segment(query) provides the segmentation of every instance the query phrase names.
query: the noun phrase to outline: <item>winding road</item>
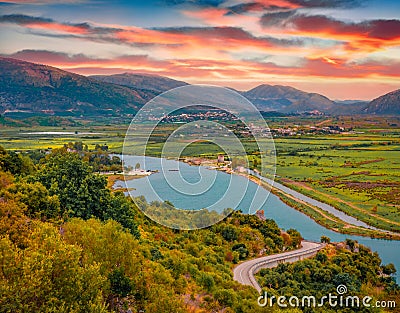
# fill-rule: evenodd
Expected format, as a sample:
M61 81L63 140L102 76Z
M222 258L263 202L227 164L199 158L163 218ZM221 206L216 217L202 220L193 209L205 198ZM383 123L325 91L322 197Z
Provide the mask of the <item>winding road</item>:
M233 272L234 276L234 280L244 285L248 285L253 287L260 293L262 289L256 280L254 276L260 269L265 268L272 268L277 266L281 263L291 263L308 258L313 256L326 245L322 243L311 242L303 240L299 249L281 253L258 258L243 262L234 268Z

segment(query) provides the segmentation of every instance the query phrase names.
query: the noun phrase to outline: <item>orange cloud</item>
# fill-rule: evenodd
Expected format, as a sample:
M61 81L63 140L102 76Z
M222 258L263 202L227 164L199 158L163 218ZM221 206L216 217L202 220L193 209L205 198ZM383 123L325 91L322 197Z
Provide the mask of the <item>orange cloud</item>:
M285 32L292 35L313 37L345 41L344 45L344 49L350 53L356 51L364 51L368 53L387 47L397 46L400 45L400 20L393 19L391 20L372 20L355 23L351 23L345 22L321 15L309 15L299 14L295 11L290 11L286 12L281 12L265 14L260 21L267 30L271 28L276 28L281 32Z
M400 38L400 20L375 20L358 23L347 23L324 16L305 16L303 15L297 16L296 15L285 22L292 29L295 34L297 29L301 34L305 34L314 36L319 35L325 36L329 38L349 40L363 40L371 45L378 44L389 44L394 42L398 45Z
M16 24L26 28L35 29L47 30L48 31L63 32L77 35L82 34L87 34L91 31L91 27L86 23L76 24L64 23L60 23L55 21L51 19L30 16L17 14L13 14L11 15L6 15L0 16L0 23Z
M378 95L395 87L400 75L400 61L394 61L379 62L375 61L366 61L362 63L349 63L344 59L325 57L304 60L300 66L279 66L270 62L245 61L241 60L177 58L158 60L146 55L125 55L113 58L91 58L82 54L72 55L48 51L25 50L7 56L33 62L47 64L83 75L100 74L112 74L124 72L143 72L163 75L192 83L207 83L246 89L261 83L270 83L275 82L281 84L297 86L307 90L318 92L325 92L335 98L367 98L371 95ZM363 91L361 87L363 82L369 86L373 86L373 80L378 88L371 88ZM359 83L356 95L352 89L353 82ZM341 86L336 92L334 86Z
M81 54L72 56L66 54L47 51L26 50L7 56L39 63L44 63L78 72L83 67L87 73L90 68L94 73L98 70L115 68L126 71L141 71L156 72L177 78L191 78L222 77L236 79L248 79L265 75L272 75L307 77L325 77L330 79L343 78L393 77L397 79L400 75L400 62L395 61L382 63L375 61L366 61L362 63L347 63L343 60L338 59L332 60L328 58L306 59L301 66L297 67L292 66L288 67L280 66L270 62L265 63L239 60L181 59L157 60L145 55L132 55L122 56L110 59L100 59L90 58Z
M111 25L93 25L86 23L77 24L67 23L60 23L50 19L21 15L8 15L4 16L0 16L0 23L7 23L16 24L29 29L40 30L57 33L48 35L54 37L60 32L69 34L83 40L99 42L122 43L139 46L148 45L154 45L165 46L165 49L175 49L176 53L187 53L189 49L193 51L206 49L215 51L227 49L234 50L249 46L255 49L263 49L269 52L275 50L280 51L284 48L290 46L294 49L302 44L301 40L281 39L275 38L268 36L255 36L249 32L239 27L177 27L153 29L147 29L133 26ZM39 34L46 36L46 33Z
M88 34L89 33L87 28L79 26L71 25L56 23L32 23L24 25L26 26L26 27L34 29L38 29L49 30L58 32L62 32L80 35Z
M151 72L193 82L205 82L220 83L232 81L250 84L256 82L268 82L271 78L283 80L305 81L314 79L331 81L347 79L367 80L376 79L396 81L400 75L400 61L366 61L367 57L363 56L363 63L353 57L361 52L366 54L393 45L400 45L400 36L398 32L398 21L371 21L367 23L346 23L325 17L299 15L291 10L269 15L267 31L275 24L281 37L268 35L260 36L240 27L219 26L215 27L169 27L149 29L131 26L85 23L61 23L50 19L21 15L12 15L0 16L0 23L16 24L29 30L29 34L63 38L68 37L68 44L75 45L71 37L84 42L106 43L115 48L114 55L118 55L121 44L139 55L128 55L109 58L101 57L91 58L81 54L71 55L46 51L26 50L9 55L13 57L51 65L82 74L133 72ZM226 9L212 8L208 10L215 20L228 18L223 13ZM320 38L336 39L340 42L323 42L319 45ZM312 39L301 36L316 37Z
M229 12L229 10L225 8L216 8L212 7L214 8L207 8L196 10L183 10L182 13L189 17L199 19L210 22L211 21L219 23L223 17L224 19L225 14Z
M327 63L334 64L338 64L338 62L333 59L327 57L323 57L323 60L327 62Z
M267 7L276 7L287 8L296 9L301 7L303 6L299 3L296 3L296 1L277 0L276 0L258 0L257 2L262 4Z

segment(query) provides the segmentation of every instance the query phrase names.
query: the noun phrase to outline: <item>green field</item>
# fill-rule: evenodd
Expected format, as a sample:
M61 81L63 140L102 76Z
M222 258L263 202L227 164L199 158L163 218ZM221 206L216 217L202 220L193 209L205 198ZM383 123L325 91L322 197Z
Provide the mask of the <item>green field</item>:
M333 138L320 137L305 139L283 139L275 141L278 151L277 164L277 170L278 180L294 189L334 206L374 226L390 230L400 230L400 140L398 135L386 136L374 136L359 135L351 137L332 136Z
M377 118L366 118L362 121L346 117L330 120L293 117L284 119L276 119L269 121L271 127L315 125L327 122L353 128L357 133L349 134L302 135L275 138L277 161L277 180L305 194L329 204L376 227L393 231L400 231L400 128L397 119ZM79 126L45 126L23 127L4 126L0 128L0 145L7 149L25 151L23 150L58 148L69 142L81 141L92 149L97 144L107 144L110 151L121 153L127 125L112 126L80 123ZM154 132L147 147L147 153L151 155L159 155L165 138L179 125L163 125ZM221 150L216 146L207 142L188 145L184 152L185 156L215 157ZM243 142L250 155L250 164L259 156L251 154L254 149L254 141L244 138ZM31 133L50 132L64 132L67 134L33 134ZM143 128L136 131L139 136L146 133Z

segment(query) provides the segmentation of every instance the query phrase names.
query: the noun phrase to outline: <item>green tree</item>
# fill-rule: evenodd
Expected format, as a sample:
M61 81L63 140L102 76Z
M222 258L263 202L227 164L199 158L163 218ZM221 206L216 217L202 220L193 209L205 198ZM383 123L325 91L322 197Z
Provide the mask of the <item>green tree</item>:
M34 165L32 161L28 156L18 153L11 151L7 151L0 145L0 170L11 173L14 175L26 175L31 174L34 170Z
M248 249L247 249L245 244L241 243L233 245L232 250L233 251L237 252L239 255L239 259L242 260L247 258L249 254L249 253Z
M54 226L38 222L33 227L28 238L27 245L23 250L19 248L7 237L0 236L0 264L4 264L0 273L0 303L2 312L56 312L107 312L102 293L106 278L100 274L99 265L83 263L81 258L82 250L75 246L66 243L62 240L58 231Z
M302 239L302 237L300 233L296 230L294 229L290 229L286 232L290 235L291 241L291 245L293 248L297 248L300 247Z
M384 274L388 275L392 275L396 273L397 272L395 267L393 263L389 263L389 264L382 266L382 270Z
M326 253L319 251L316 256L316 260L317 260L322 263L326 263L328 260L328 255L327 257Z
M55 218L59 216L60 210L60 204L57 195L50 195L47 189L39 182L28 183L22 180L12 185L6 190L13 195L15 200L24 203L27 207L26 214L31 217L48 218Z
M205 287L207 291L209 291L215 286L215 282L213 277L209 274L205 273L201 273L198 279L199 284L204 287Z
M214 294L215 299L222 305L224 306L228 306L232 307L235 304L236 300L236 296L233 290L231 289L218 289Z
M231 242L232 241L234 241L238 239L238 233L235 227L228 225L222 230L221 234L224 239Z
M346 241L345 241L347 246L349 247L350 251L354 251L357 242L354 240L350 239L346 239Z
M124 297L128 295L132 290L131 280L126 276L125 277L124 269L119 267L115 269L108 275L109 282L110 280L111 289L112 293Z
M40 182L50 191L51 195L58 195L60 202L62 213L69 214L73 216L80 215L79 211L83 209L85 205L85 199L81 199L83 190L85 187L83 183L91 174L91 170L87 163L82 161L77 154L71 153L64 154L66 155L58 154L51 155L47 157L39 171L34 175L34 179Z
M84 219L88 219L94 217L104 220L113 219L120 223L136 236L140 236L134 220L133 204L120 193L113 195L107 187L107 181L105 177L100 175L94 174L88 163L83 161L78 154L71 153L64 154L56 154L49 156L33 179L40 182L49 190L49 194L58 196L60 204L60 212L63 217L79 217Z
M120 191L111 196L111 204L109 208L103 212L102 217L103 221L104 220L112 219L118 222L124 227L129 230L131 234L133 234L137 238L141 237L139 232L135 218L135 204Z
M330 239L329 237L325 236L321 236L321 240L320 238L321 243L325 243L329 244L331 240Z
M159 260L163 258L163 256L158 247L155 247L150 250L151 256L151 258L154 262L155 261Z
M32 227L30 220L24 215L24 211L26 210L26 206L17 202L13 200L7 199L2 199L0 202L0 236L7 238L12 241L13 244L22 249L26 247L28 243L28 239L31 227Z

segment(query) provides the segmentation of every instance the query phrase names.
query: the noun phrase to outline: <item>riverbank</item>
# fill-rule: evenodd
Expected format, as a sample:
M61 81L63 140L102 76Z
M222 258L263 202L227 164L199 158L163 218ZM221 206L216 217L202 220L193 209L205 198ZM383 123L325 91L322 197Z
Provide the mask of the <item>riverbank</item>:
M115 186L116 182L118 181L122 181L122 182L131 180L138 179L148 176L149 175L133 175L115 174L109 174L105 175L107 178L107 187L115 191L121 191L126 192L132 189L121 186Z
M212 205L221 199L226 193L226 188L232 181L231 197L225 197L226 201L217 207L224 208L233 207L237 201L233 199L242 194L244 185L248 184L247 192L241 199L238 209L247 212L253 201L253 196L256 192L266 201L262 207L266 218L275 221L280 228L286 230L297 229L305 240L320 242L321 236L329 237L333 243L352 239L368 247L374 252L378 252L385 264L392 263L400 269L400 260L399 241L373 238L369 236L360 236L340 233L323 226L305 214L282 201L278 196L272 193L268 198L268 191L245 177L238 175L228 175L222 171L207 170L207 167L190 166L186 163L178 163L178 160L167 160L162 163L159 158L146 157L146 168L162 170L163 166L167 168L180 168L180 172L166 172L169 180L182 175L189 183L196 183L202 177L208 181L214 181L213 188L209 188L206 193L196 197L196 202L192 196L183 194L170 186L166 178L161 175L152 175L145 179L136 179L126 182L127 186L135 190L130 192L133 197L144 196L147 201L159 201L159 197L170 201L178 208L197 210ZM125 156L126 164L133 166L138 162L143 162L143 157L131 156ZM124 185L122 181L115 184ZM153 187L149 189L149 183Z
M289 206L306 215L322 226L331 230L344 234L355 235L374 238L393 240L400 240L400 234L384 230L380 230L370 229L344 222L344 221L332 214L294 197L277 188L270 185L255 176L245 173L239 173L232 170L227 173L243 176L247 178L251 181L269 190L274 194L279 197L280 200Z
M311 197L317 201L319 201L331 206L340 211L346 214L354 217L376 228L390 232L398 233L400 230L400 223L395 220L385 216L378 214L378 210L381 211L378 204L375 211L366 209L365 202L356 205L345 199L342 199L339 194L332 195L324 191L324 189L307 182L298 182L288 179L280 178L279 183L286 187L298 192L306 196Z
M327 211L293 196L282 190L272 186L259 178L244 171L235 171L227 166L222 166L219 164L203 158L185 158L181 160L191 165L206 166L218 170L226 172L228 174L233 174L245 177L251 181L275 194L282 202L313 219L317 223L322 226L333 231L344 234L391 240L400 240L400 233L397 233L374 227L369 228L347 222Z

